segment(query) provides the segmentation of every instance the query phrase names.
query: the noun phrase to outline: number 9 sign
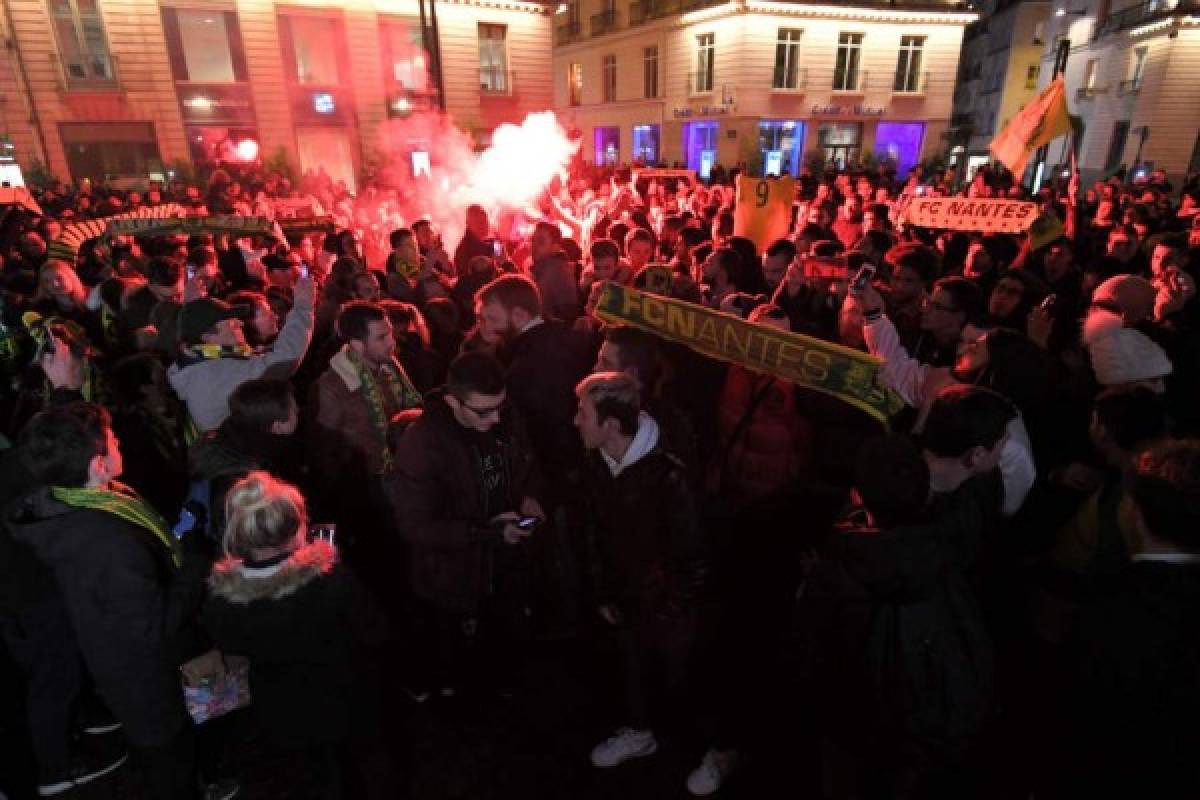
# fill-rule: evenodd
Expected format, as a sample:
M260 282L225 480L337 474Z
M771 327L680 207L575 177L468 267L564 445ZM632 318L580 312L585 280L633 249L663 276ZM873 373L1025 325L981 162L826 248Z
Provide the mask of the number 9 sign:
M787 236L791 225L791 212L794 199L794 179L788 178L767 180L755 177L739 176L736 197L734 233L752 240L760 252L778 239Z

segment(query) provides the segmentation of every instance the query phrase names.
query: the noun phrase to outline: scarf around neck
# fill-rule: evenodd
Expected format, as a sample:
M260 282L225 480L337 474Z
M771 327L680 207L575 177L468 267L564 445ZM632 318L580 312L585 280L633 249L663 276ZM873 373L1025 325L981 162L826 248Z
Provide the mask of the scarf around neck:
M54 498L73 508L97 510L114 515L151 533L167 549L173 565L178 569L182 563L182 554L178 543L166 522L156 511L130 488L114 481L108 489L76 487L51 487L51 493Z
M402 366L394 359L380 366L376 372L359 353L346 345L342 352L355 373L367 404L368 415L380 454L381 471L386 471L391 465L391 455L387 445L387 434L391 418L388 409L389 404L396 411L419 407L422 402L421 396L411 382Z

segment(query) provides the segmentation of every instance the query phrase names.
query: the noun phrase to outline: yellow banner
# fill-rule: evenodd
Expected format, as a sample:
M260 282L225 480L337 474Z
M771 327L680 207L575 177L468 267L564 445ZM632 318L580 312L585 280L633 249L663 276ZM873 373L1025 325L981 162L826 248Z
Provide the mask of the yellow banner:
M1063 78L1060 74L1040 94L1022 108L1005 126L989 145L989 149L1019 180L1029 158L1036 149L1072 131Z
M1028 229L1032 225L1038 214L1038 207L1036 203L1004 199L972 198L950 198L913 198L903 210L902 221L912 226L996 233L1018 233Z
M788 235L791 227L791 211L794 199L794 182L793 178L772 179L738 176L737 183L734 228L734 235L743 236L752 240L760 253L775 241Z
M903 407L903 401L878 381L880 360L868 354L818 339L748 322L738 317L672 298L662 297L609 282L604 287L595 312L597 317L609 323L628 325L684 345L702 354L834 396L864 411L887 425L889 418Z

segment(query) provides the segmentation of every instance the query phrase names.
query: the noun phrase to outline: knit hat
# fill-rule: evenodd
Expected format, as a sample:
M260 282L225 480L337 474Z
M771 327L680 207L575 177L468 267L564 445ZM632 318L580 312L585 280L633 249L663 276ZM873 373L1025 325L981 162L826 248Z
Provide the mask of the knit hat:
M1149 318L1153 314L1157 290L1147 279L1131 274L1121 274L1109 278L1096 287L1092 296L1093 304L1104 306L1113 311L1119 309L1126 323L1133 324Z
M1172 373L1173 368L1163 349L1147 336L1134 328L1125 327L1121 317L1105 309L1093 308L1085 320L1082 339L1089 352L1094 372L1099 383L1104 386L1111 386L1161 378Z

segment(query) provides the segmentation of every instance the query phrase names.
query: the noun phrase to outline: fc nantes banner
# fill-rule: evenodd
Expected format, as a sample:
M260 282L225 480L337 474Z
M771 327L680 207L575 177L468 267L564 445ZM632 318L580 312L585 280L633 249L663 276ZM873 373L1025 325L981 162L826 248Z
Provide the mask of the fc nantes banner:
M229 233L237 236L268 235L274 231L273 223L268 218L255 216L223 215L221 216L198 216L167 219L126 219L112 220L109 225L109 234L141 236L188 235L203 233Z
M120 220L160 220L183 216L187 211L182 205L172 203L142 208L136 211L128 212L104 218L87 220L69 225L64 228L59 238L49 243L48 248L49 257L74 262L79 248L84 242L104 235L112 222Z
M1018 233L1029 229L1038 215L1038 207L1036 203L1002 199L974 198L914 198L907 204L901 219L912 226L996 233Z
M737 180L734 220L734 235L747 237L753 241L761 253L775 241L788 235L791 227L791 213L794 200L794 180L790 178L768 179L739 176Z
M595 314L606 322L631 326L684 345L703 354L834 396L870 414L886 424L889 417L903 407L903 401L878 382L879 358L815 338L746 322L740 318L675 299L657 296L609 282L604 285Z

